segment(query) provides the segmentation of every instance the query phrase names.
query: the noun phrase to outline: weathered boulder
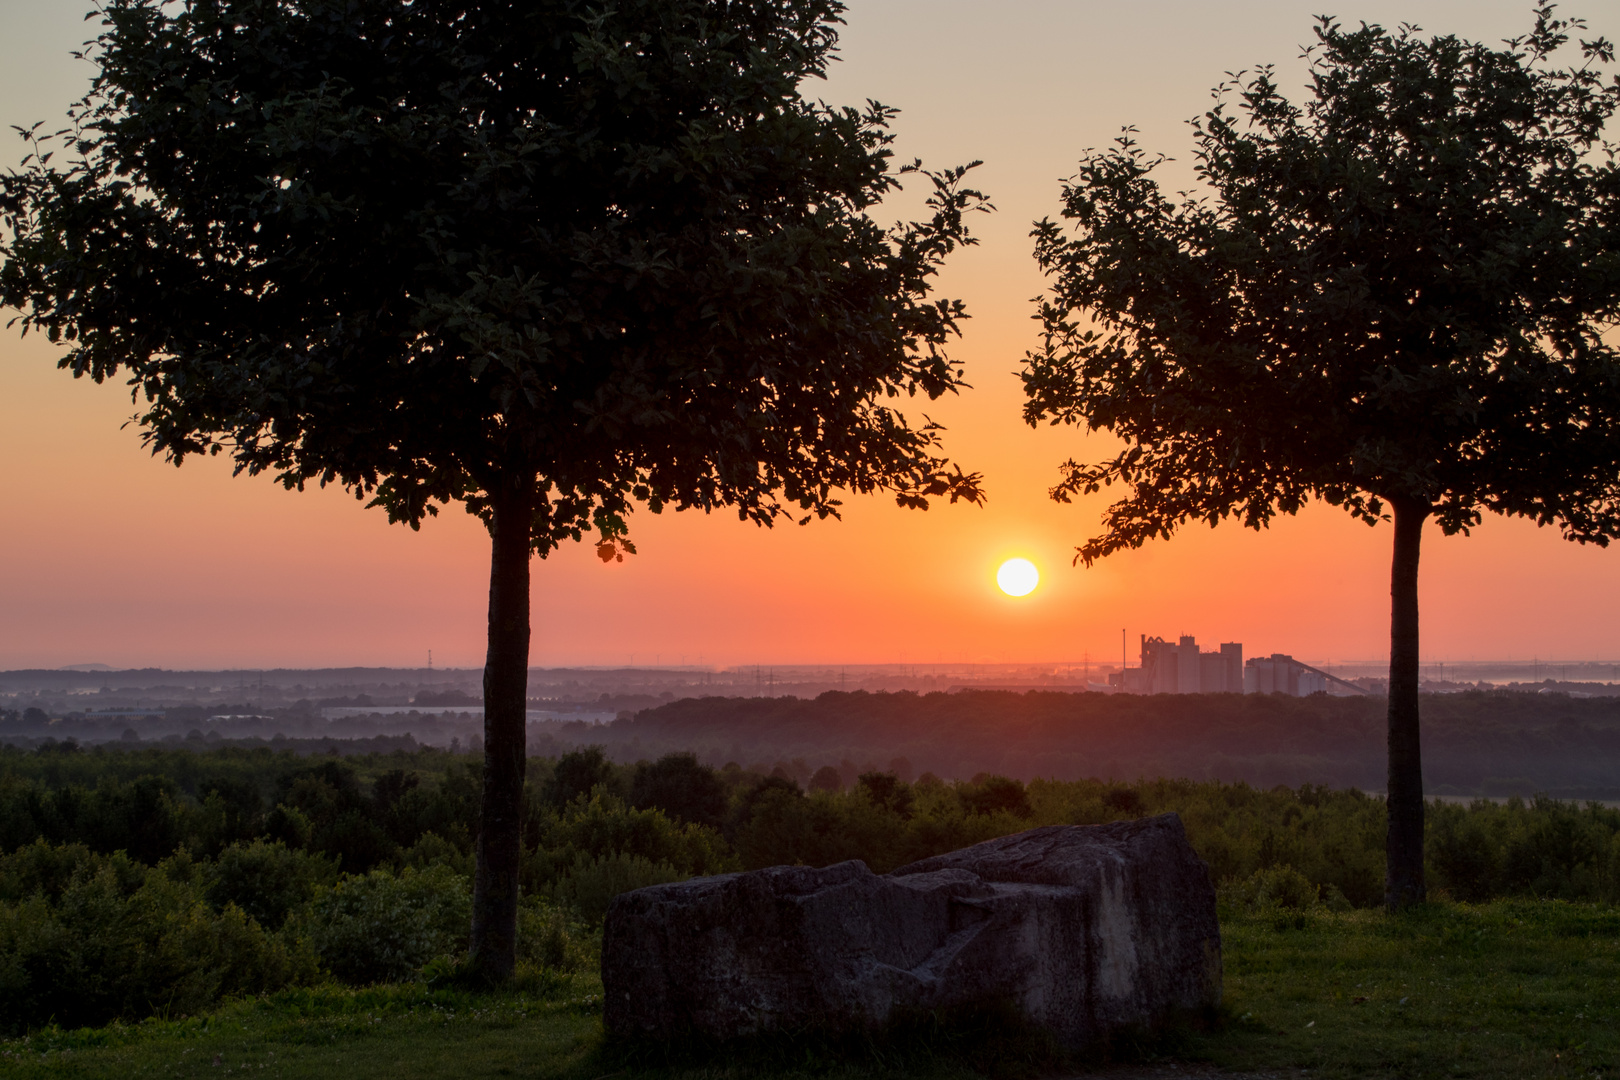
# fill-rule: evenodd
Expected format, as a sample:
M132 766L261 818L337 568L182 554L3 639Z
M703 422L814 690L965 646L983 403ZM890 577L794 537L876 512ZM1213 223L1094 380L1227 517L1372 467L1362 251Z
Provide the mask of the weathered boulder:
M1073 1049L1124 1025L1149 1025L1175 1012L1219 1004L1221 989L1221 946L1209 869L1191 849L1178 816L1170 815L1098 826L1051 826L997 839L877 875L857 860L820 869L779 867L639 889L615 898L606 917L602 966L606 1025L614 1034L666 1038L696 1034L721 1039L777 1030L876 1028L908 1012L1009 1004Z

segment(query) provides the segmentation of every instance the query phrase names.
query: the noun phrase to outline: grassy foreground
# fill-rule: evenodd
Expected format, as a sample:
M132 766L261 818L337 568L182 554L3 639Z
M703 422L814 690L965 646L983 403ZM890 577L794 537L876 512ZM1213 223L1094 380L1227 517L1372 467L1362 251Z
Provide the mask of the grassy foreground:
M1608 906L1504 901L1481 906L1433 904L1393 920L1374 912L1223 913L1227 1007L1214 1030L1172 1032L1143 1045L1116 1048L1115 1061L1131 1057L1206 1062L1227 1070L1295 1068L1319 1077L1620 1078L1620 909ZM1062 1070L1064 1063L997 1060L951 1047L918 1045L839 1060L806 1048L737 1060L717 1059L682 1069L638 1067L605 1042L600 1023L600 985L587 976L480 996L417 986L292 991L228 1005L205 1016L74 1031L47 1030L0 1044L0 1075L23 1077L219 1077L242 1073L279 1078L553 1077L569 1080L647 1076L839 1075L844 1076L968 1075L975 1065L997 1074Z
M1394 919L1372 911L1297 916L1290 913L1222 920L1226 962L1226 1019L1221 1030L1192 1038L1183 1055L1229 1069L1292 1066L1322 1077L1620 1077L1620 908L1553 901L1501 901L1485 905L1432 904Z

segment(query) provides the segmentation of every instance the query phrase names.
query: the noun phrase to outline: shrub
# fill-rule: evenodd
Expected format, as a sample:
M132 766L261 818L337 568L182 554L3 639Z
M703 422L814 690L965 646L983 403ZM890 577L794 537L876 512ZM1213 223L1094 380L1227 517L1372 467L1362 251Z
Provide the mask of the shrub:
M1321 901L1320 888L1290 865L1259 870L1247 880L1228 890L1229 899L1252 911L1261 912L1273 910L1304 911L1317 907Z
M192 885L171 880L159 870L149 871L145 884L131 898L126 912L131 968L119 978L127 985L120 1014L135 1017L166 1011L192 1014L226 997L278 989L291 982L308 980L314 973L313 957L265 929L232 903L215 913Z
M904 819L909 819L912 814L913 797L910 787L892 773L869 772L859 775L857 789L875 806L891 812Z
M1453 899L1468 902L1481 902L1495 894L1500 888L1502 872L1499 846L1493 839L1480 812L1468 813L1457 807L1437 807L1429 826L1428 857L1434 871L1435 884L1450 894Z
M837 793L842 789L843 784L841 775L838 769L829 765L824 765L813 774L808 784L808 789L813 792L822 791Z
M638 808L659 808L674 819L719 828L723 822L728 803L726 789L712 769L702 765L692 753L671 753L650 764L643 762L636 765L631 784L631 804Z
M464 851L432 831L423 834L413 845L400 852L400 865L420 870L437 865L447 866L462 876L471 878L475 868L475 859L472 853Z
M303 812L294 807L279 804L266 816L263 836L267 839L281 842L290 847L303 849L308 846L313 830L312 824Z
M735 820L731 840L745 868L754 869L771 865L800 863L820 867L840 860L848 846L848 835L842 828L842 798L821 793L807 799L790 781L769 777L749 791L734 810Z
M1104 803L1112 809L1122 814L1134 817L1139 816L1144 812L1144 805L1141 795L1135 789L1127 787L1116 787L1108 791L1104 797Z
M257 840L249 844L235 843L224 849L206 873L205 896L217 911L234 904L265 927L273 930L281 927L291 912L314 897L321 886L336 883L339 870L333 861L323 856L289 848L281 842Z
M42 888L20 902L0 902L0 1028L12 1034L50 1021L67 1027L100 1024L119 1017L134 1020L160 1013L195 1012L231 995L274 990L313 975L313 958L270 933L232 904L217 913L206 904L196 883L176 880L160 869L144 870L139 886L133 889L117 858L94 857L81 863L53 901Z
M612 790L617 773L600 746L589 746L561 755L557 760L550 779L543 785L542 798L545 804L557 810L561 810L577 799L588 795L600 785Z
M397 875L380 869L361 876L347 876L334 886L321 890L313 900L288 926L307 941L324 969L341 981L356 985L409 980L434 957L465 951L471 915L471 900L467 880L442 865L419 871L408 867Z
M56 903L77 875L92 874L105 867L113 874L124 896L133 893L144 881L146 868L135 863L122 853L96 855L84 844L52 845L38 839L8 856L0 856L0 901L19 901L42 895L49 903Z
M800 798L803 794L796 783L789 779L773 775L762 778L753 783L735 799L728 820L728 836L732 836L749 825L762 805L785 798L792 799Z
M558 881L552 893L555 899L589 922L598 923L603 919L613 898L622 893L652 885L684 880L692 875L680 871L669 863L623 852L614 852L599 856L584 856Z
M597 792L587 801L576 801L564 814L549 819L542 833L540 846L563 855L565 866L574 865L578 854L597 856L616 853L638 856L652 862L666 862L684 877L718 873L735 867L721 836L716 831L696 824L676 822L657 809L635 809L611 794Z
M138 861L152 864L172 853L183 837L177 784L165 777L145 776L125 784L109 777L81 801L75 810L62 814L63 819L73 822L75 834L94 850L105 853L122 850ZM64 806L74 788L64 788L56 793L59 806Z
M551 896L589 918L600 918L612 896L627 888L736 869L736 862L722 837L713 830L696 824L674 822L658 809L637 809L599 788L588 800L577 800L560 815L545 809L532 824L535 848L524 852L521 881L525 894Z
M263 826L262 801L257 785L249 781L225 777L215 777L200 783L197 789L199 805L192 807L184 814L185 830L202 853L212 856L231 843L251 841Z
M525 897L519 909L518 961L544 969L570 974L586 970L596 965L596 957L584 928L570 916L566 909L535 898Z
M970 783L959 786L958 795L965 809L975 814L991 814L1001 811L1022 818L1032 817L1032 808L1024 785L1015 779L1002 776L981 774L974 777Z
M1602 881L1599 898L1610 903L1620 904L1620 833L1616 833L1609 841L1605 872Z
M1503 859L1503 891L1540 897L1570 899L1585 898L1596 894L1609 839L1608 831L1598 823L1594 814L1585 814L1574 806L1537 796L1527 817L1527 825L1508 842Z

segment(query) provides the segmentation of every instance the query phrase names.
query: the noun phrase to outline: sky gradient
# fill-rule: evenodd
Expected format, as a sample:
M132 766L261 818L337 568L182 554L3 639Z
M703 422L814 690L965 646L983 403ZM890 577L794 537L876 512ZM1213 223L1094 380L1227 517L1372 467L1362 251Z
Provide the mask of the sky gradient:
M1027 239L1032 220L1057 211L1059 184L1083 149L1104 144L1128 123L1146 148L1174 156L1164 182L1190 181L1188 119L1204 110L1222 73L1274 62L1283 86L1298 88L1316 4L1264 3L854 0L833 78L813 91L840 105L874 98L897 108L898 156L939 166L984 159L974 178L999 209L974 223L982 244L953 257L940 291L966 300L972 318L954 351L974 388L930 407L954 459L985 474L989 504L904 512L885 498L850 498L843 519L763 531L725 514L635 514L631 530L641 554L605 567L582 545L535 563L533 664L699 664L1118 660L1121 635L1194 633L1202 642L1242 641L1248 655L1281 651L1317 661L1367 659L1387 653L1389 533L1319 505L1264 532L1198 527L1086 569L1069 565L1074 547L1096 531L1107 494L1062 507L1046 498L1063 458L1101 459L1112 448L1105 438L1023 426L1017 368L1035 333L1030 299L1043 288ZM193 461L177 471L143 450L126 389L77 381L54 368L54 349L11 328L0 334L0 669L89 663L176 667L382 665L482 664L489 543L478 522L452 507L415 534L337 490L286 493L267 479L232 478L226 461ZM1620 549L1580 548L1526 522L1490 518L1468 539L1425 532L1422 596L1425 659L1620 658ZM91 33L72 0L0 0L0 126L55 119L88 82L88 67L68 54ZM1529 28L1529 3L1375 3L1338 6L1344 21L1415 22L1427 30L1493 41ZM1032 595L1013 600L995 588L996 566L1012 555L1035 561L1043 579ZM1620 17L1604 5L1585 5L1592 32L1620 38ZM0 168L20 157L20 142L0 144ZM916 205L901 198L882 217L912 214Z

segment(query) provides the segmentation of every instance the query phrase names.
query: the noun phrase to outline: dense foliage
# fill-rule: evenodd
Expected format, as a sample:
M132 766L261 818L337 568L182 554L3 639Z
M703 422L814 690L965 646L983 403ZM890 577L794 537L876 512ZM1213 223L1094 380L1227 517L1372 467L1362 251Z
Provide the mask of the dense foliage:
M1620 168L1605 129L1620 104L1614 45L1600 37L1567 49L1583 22L1555 17L1553 0L1538 0L1531 31L1497 46L1363 23L1352 30L1323 15L1308 49L1305 102L1289 102L1269 65L1231 77L1193 128L1196 190L1166 196L1152 173L1165 159L1146 154L1126 132L1111 149L1087 151L1062 192L1064 223L1037 222L1035 255L1053 290L1039 301L1044 338L1025 363L1026 421L1076 425L1117 435L1120 449L1101 463L1066 462L1052 496L1062 502L1118 484L1124 494L1104 511L1104 529L1076 551L1085 564L1195 523L1235 519L1256 530L1318 498L1370 524L1393 519L1386 902L1393 908L1424 897L1424 811L1419 710L1418 572L1422 529L1431 517L1446 535L1468 532L1486 511L1557 525L1567 539L1604 545L1620 535L1620 358L1610 332L1620 311Z
M0 1009L9 1029L194 1011L217 999L328 978L354 985L455 976L466 950L478 773L476 762L437 751L316 760L264 751L75 750L60 746L30 753L0 752ZM530 764L524 816L518 970L579 971L591 964L593 934L614 895L632 888L699 875L785 863L818 865L860 858L877 871L1037 825L1094 823L1176 811L1229 902L1263 910L1368 907L1380 900L1384 804L1358 791L1168 780L1135 782L1020 780L987 774L948 784L928 772L910 783L885 770L851 775L799 761L710 769L688 753L622 766L590 747ZM1458 900L1532 896L1620 901L1620 810L1541 799L1503 803L1433 804L1430 814L1430 875Z
M1045 340L1026 359L1027 421L1077 424L1118 434L1125 445L1102 464L1068 463L1054 495L1062 499L1119 484L1124 497L1106 510L1105 531L1079 550L1085 562L1172 533L1181 523L1234 518L1257 528L1317 497L1372 523L1402 500L1450 534L1473 527L1485 510L1558 524L1568 538L1605 544L1620 531L1620 352L1607 332L1620 308L1620 268L1611 257L1620 227L1620 171L1606 127L1620 105L1612 42L1572 38L1585 28L1540 0L1529 33L1496 45L1319 17L1305 60L1303 101L1289 101L1271 64L1228 76L1207 113L1191 122L1197 188L1169 195L1153 175L1166 159L1146 153L1127 133L1108 149L1086 151L1061 193L1063 222L1037 222L1035 255L1053 290L1039 301Z
M944 260L969 238L965 215L988 204L962 182L969 166L931 173L893 163L890 108L835 108L803 93L832 63L843 6L835 0L623 0L603 7L576 0L430 1L108 0L94 10L93 85L57 135L31 130L32 152L0 181L0 302L62 349L61 366L80 376L127 381L150 445L173 460L224 453L246 474L271 474L289 488L335 483L415 528L440 505L458 503L484 520L492 539L483 786L473 910L474 955L488 976L505 977L514 962L532 556L593 535L603 559L624 558L630 508L732 509L760 525L836 515L845 492L891 491L902 505L925 508L932 496L980 500L977 478L946 466L935 424L897 409L895 399L953 393L962 374L944 352L965 313L961 302L931 296ZM871 212L911 172L932 186L926 221L884 227Z

